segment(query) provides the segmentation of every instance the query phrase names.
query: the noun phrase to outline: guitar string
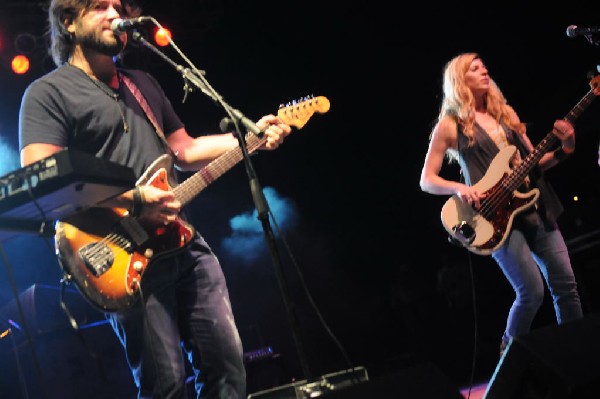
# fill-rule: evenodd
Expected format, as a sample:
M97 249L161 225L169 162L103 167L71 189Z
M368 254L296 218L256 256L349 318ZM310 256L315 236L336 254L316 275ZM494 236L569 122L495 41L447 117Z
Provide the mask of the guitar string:
M117 246L126 251L126 247L132 243L121 235L115 232L111 232L105 237L98 241L94 243L92 251L89 251L87 258L90 260L94 260L97 256L99 260L104 261L109 258L107 254L103 250L106 245L113 244Z
M198 191L193 189L191 185L186 183L191 183L200 178L205 184L202 189L229 170L233 165L237 164L236 157L238 162L241 158L240 157L241 151L239 147L235 147L200 170L183 183L173 189L175 191L175 195L183 204L187 203L190 199L196 195ZM247 136L248 145L250 152L254 152L266 139L255 136L251 134ZM211 169L217 173L204 173Z
M507 176L500 180L500 184L496 184L492 189L499 187L502 191L490 200L483 200L484 204L479 211L486 218L494 214L499 206L507 200L522 181L526 175L525 171L529 169L531 163L533 163L536 158L543 154L542 150L543 148L551 145L555 136L548 136L542 141L541 145L528 156L524 160L520 167ZM495 193L495 192L492 193L492 197Z

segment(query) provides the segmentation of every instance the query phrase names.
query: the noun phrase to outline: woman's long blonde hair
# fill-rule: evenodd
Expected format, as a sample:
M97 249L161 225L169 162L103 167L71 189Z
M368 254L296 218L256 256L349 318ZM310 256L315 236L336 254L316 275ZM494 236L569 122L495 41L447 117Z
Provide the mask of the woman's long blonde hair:
M438 122L447 116L451 116L462 128L463 133L468 137L470 146L474 144L475 101L471 91L465 82L465 76L473 60L481 57L476 53L463 53L456 56L445 65L443 73L443 97L438 118ZM511 117L510 109L504 96L493 79L490 78L490 88L485 99L487 112L500 123L521 134L525 134L525 125L521 123L516 123ZM456 150L451 149L447 153L451 161L457 157Z

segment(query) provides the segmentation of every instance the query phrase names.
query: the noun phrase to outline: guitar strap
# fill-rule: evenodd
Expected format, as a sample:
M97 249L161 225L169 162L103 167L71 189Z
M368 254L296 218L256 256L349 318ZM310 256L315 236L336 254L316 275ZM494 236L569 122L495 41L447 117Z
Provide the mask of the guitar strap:
M152 110L148 104L145 98L139 89L132 80L123 73L119 73L119 76L136 99L155 129L156 132L165 147L171 154L176 159L176 154L170 147L163 132L158 123L156 119Z
M462 162L467 168L467 165L462 156L461 149L461 135L465 135L462 132L462 127L457 123L457 154L459 162L459 166ZM462 168L463 167L459 167L459 173L460 179L459 181L464 184L465 182L465 178L464 173L465 173ZM462 159L464 160L461 162L459 161Z

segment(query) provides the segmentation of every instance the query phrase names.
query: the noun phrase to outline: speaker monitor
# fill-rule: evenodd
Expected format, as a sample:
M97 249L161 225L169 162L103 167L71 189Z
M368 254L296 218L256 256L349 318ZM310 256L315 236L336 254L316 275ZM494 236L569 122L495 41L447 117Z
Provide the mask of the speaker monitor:
M84 300L80 293L73 288L65 287L63 291L61 287L42 284L34 284L19 294L18 301L14 299L0 308L0 321L12 320L34 336L41 335L70 327L69 320L60 304L61 296L65 305L80 326L92 324L104 319L103 315Z
M569 399L598 398L600 386L600 313L587 315L582 319L564 324L537 329L525 335L512 339L498 364L486 391L485 399Z
M80 323L80 330L76 331L72 329L59 304L59 287L35 285L18 295L25 319L21 319L15 300L0 309L0 332L5 331L6 335L0 339L0 398L23 399L41 398L46 399L77 399L81 398L102 399L128 399L136 396L136 390L121 345L110 326L99 312L91 309L78 292L67 290L64 298L74 316ZM7 324L10 320L14 324Z

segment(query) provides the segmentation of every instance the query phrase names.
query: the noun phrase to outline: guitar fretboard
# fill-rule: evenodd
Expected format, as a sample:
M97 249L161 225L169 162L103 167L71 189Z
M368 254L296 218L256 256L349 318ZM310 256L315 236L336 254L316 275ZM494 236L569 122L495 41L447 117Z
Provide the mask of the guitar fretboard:
M512 173L505 178L502 184L510 193L515 190L521 185L532 168L538 163L542 156L558 143L559 139L550 131L545 137L535 148ZM589 106L597 96L593 87L567 114L564 119L573 124L576 120Z
M240 147L236 147L214 160L182 183L173 189L173 192L182 205L186 204L196 196L210 184L229 170L244 158ZM249 154L255 151L267 141L266 136L259 137L251 133L246 136L246 144Z

